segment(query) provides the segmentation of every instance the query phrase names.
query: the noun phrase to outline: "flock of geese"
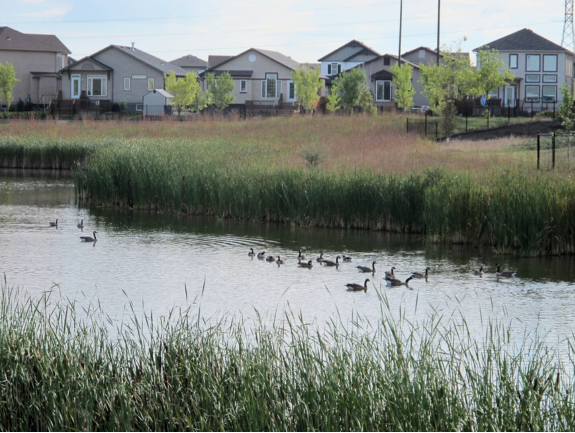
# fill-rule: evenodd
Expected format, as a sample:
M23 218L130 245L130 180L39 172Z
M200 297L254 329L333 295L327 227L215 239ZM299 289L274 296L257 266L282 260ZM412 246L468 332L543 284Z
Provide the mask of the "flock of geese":
M424 279L427 283L430 269L430 267L426 267L424 272L414 272L404 281L398 278L394 273L396 267L391 267L390 271L385 271L385 280L387 285L394 287L405 286L409 288L409 282L413 279ZM340 258L344 262L348 263L353 260L350 256L343 255L343 259L339 254L334 261L323 257L323 252L320 252L318 257L315 260L320 266L333 267L337 268L340 264ZM257 253L251 247L248 256L269 262L275 262L279 266L285 264L285 260L278 255L266 255L266 250ZM307 260L307 256L298 249L298 267L302 268L313 269L313 260ZM362 291L367 292L368 286L366 284L372 280L366 278L363 285L356 283L348 283L346 286L348 291L358 292ZM509 270L501 271L499 264L496 264L496 270L495 275L497 279L502 278L514 278L518 272ZM356 267L360 273L371 273L374 277L376 270L375 266L377 262L374 260L370 266L357 265ZM483 266L472 271L472 275L483 277L484 273Z
M94 243L94 245L97 241L96 235L97 231L93 231L93 236L80 236L81 242L90 243ZM53 227L58 228L58 219L57 219L53 222L49 222L49 227ZM77 224L77 228L81 229L83 232L84 226L83 219L81 219L81 221Z

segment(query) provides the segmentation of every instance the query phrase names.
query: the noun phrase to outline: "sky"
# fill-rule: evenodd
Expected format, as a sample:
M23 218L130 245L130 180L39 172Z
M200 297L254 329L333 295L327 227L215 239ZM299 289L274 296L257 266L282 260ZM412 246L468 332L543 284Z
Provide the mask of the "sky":
M54 34L68 47L73 58L80 59L112 44L130 46L133 41L137 48L168 61L191 54L207 61L208 55L236 55L252 47L278 51L302 63L312 63L353 39L359 40L379 53L398 54L400 0L286 0L282 1L180 0L161 1L141 0L0 0L0 26L8 26L25 33ZM565 0L441 0L441 44L469 51L521 29L528 28L557 44L561 44L565 15ZM435 48L437 44L437 22L438 0L403 0L401 52L405 52L420 46Z

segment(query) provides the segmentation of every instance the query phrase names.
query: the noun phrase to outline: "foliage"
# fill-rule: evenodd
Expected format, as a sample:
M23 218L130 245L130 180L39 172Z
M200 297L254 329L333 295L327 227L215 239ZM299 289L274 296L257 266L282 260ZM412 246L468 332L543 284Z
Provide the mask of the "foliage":
M343 107L349 109L351 114L353 111L353 107L359 105L359 100L363 90L367 88L365 73L361 70L357 68L353 68L342 73L335 81L336 84L339 98L339 104Z
M331 113L335 112L340 106L339 102L339 93L338 88L336 83L332 83L331 89L329 93L326 97L327 104L326 105L326 109Z
M323 86L323 80L320 79L320 72L319 68L315 69L306 64L304 67L292 71L291 75L295 88L296 97L301 107L309 114L313 113L314 108L319 100L319 91Z
M194 72L188 72L185 77L176 77L175 71L170 71L170 74L164 74L165 85L166 91L170 93L173 97L171 100L171 104L176 107L178 113L178 117L180 117L182 109L192 104L200 87L197 76Z
M558 120L560 121L563 128L569 131L573 128L574 107L575 99L573 92L568 84L564 83L560 90L562 98L562 102L559 104L557 115Z
M197 91L193 101L190 106L190 110L193 112L199 112L210 105L211 101L208 94L201 89L201 86Z
M505 63L499 59L499 54L498 50L485 47L477 52L477 67L474 72L475 88L475 93L478 95L484 95L488 98L491 91L505 85L507 81L513 80L514 78L509 69L505 67Z
M415 93L412 83L412 77L413 67L409 64L404 62L400 66L397 61L390 69L393 75L392 85L396 86L395 97L395 101L399 109L406 111L410 109L413 105L413 97Z
M211 106L213 106L216 111L222 111L234 102L233 89L234 91L234 82L229 72L225 72L216 78L214 74L210 73L206 75L207 85L207 89L206 94Z
M370 115L374 115L377 113L377 109L374 104L373 99L374 101L373 94L366 88L361 91L358 101L358 104L361 108L363 113Z
M306 161L306 165L310 168L314 168L320 165L325 159L323 152L319 148L315 147L306 147L302 149L301 154L302 158Z
M4 64L0 63L0 96L3 102L7 105L9 110L13 100L13 89L16 83L20 81L16 76L14 68L12 64L8 62Z

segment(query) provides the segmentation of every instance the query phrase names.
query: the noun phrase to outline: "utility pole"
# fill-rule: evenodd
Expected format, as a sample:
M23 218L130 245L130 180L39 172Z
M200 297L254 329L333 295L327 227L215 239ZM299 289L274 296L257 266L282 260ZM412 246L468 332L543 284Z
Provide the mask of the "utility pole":
M571 51L575 51L575 38L573 18L573 0L565 0L565 16L563 32L561 44L563 47Z
M437 64L439 67L440 61L440 6L441 0L438 0L438 10L437 29Z
M401 48L402 28L402 0L400 0L400 12L399 31L399 39L398 58L398 63L400 67L401 65Z

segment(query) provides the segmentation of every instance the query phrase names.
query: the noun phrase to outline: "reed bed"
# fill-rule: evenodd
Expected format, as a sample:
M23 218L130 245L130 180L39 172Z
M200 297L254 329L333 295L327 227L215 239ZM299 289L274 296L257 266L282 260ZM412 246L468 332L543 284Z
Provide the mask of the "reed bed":
M336 319L322 327L307 325L289 313L271 324L247 323L229 318L205 322L189 309L175 310L163 317L133 315L131 319L113 329L112 322L98 307L80 309L73 303L49 294L35 300L3 284L0 311L0 363L4 380L0 381L0 428L4 431L194 431L454 431L467 430L572 431L575 427L573 380L562 372L574 372L572 345L568 345L566 356L560 357L535 335L527 335L520 347L511 342L511 329L499 324L488 324L483 342L474 340L462 319L430 316L415 324L402 317L392 321L386 297L380 294L383 319L374 325L358 316L346 325Z

